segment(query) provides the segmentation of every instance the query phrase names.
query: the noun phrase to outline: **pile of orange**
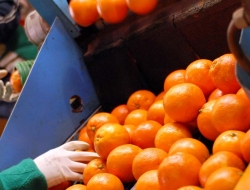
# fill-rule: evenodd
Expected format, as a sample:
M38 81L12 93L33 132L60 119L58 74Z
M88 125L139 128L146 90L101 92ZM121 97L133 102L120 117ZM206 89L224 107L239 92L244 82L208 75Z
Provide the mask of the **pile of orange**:
M110 24L114 24L122 22L127 16L129 11L130 11L138 15L145 15L151 13L156 7L158 3L158 0L69 0L69 12L74 21L79 25L83 27L87 27L93 24L100 18L106 22Z
M89 162L83 172L83 182L88 190L95 189L125 189L122 184L135 183L135 190L156 189L180 190L223 189L232 190L236 188L242 177L246 175L247 164L250 160L250 102L237 80L235 74L235 68L236 60L232 54L226 54L212 61L202 58L189 64L186 69L178 70L169 73L163 83L163 91L157 95L146 89L139 90L130 95L125 103L116 106L111 112L99 112L92 116L79 134L78 139L90 143L92 150L99 154L100 158ZM207 146L208 141L212 143L212 148ZM196 138L198 133L201 138ZM101 183L101 177L105 182ZM205 138L207 141L200 141Z

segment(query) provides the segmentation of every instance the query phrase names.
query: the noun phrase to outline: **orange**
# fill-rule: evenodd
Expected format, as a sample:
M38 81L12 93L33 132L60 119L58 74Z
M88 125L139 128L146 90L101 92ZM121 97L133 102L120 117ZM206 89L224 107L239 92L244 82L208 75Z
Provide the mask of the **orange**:
M122 182L126 183L134 181L135 179L133 175L132 168L133 161L135 157L142 149L139 147L135 145L130 144L126 144L117 147L113 150L110 153L107 159L107 166L108 172L118 177Z
M86 166L83 172L83 181L86 186L88 182L95 174L102 173L106 173L108 172L106 166L106 161L104 159L100 158L96 158L92 160L86 165Z
M194 61L187 66L185 76L185 81L196 85L202 90L205 96L212 94L210 93L216 89L215 85L214 85L209 71L212 64L212 61L207 59L199 59L195 61Z
M166 124L170 122L174 122L173 118L172 120L165 112L164 120L164 124Z
M217 100L214 105L212 111L212 123L216 130L220 132L223 132L227 130L238 130L245 131L249 129L250 121L250 107L248 103L242 98L241 97L236 95L237 94L227 94L217 99Z
M250 165L248 165L246 169L244 171L241 178L239 180L234 189L235 190L237 190L250 189L249 177L250 175Z
M114 116L111 114L107 112L99 112L90 117L86 125L87 131L87 133L91 141L94 142L94 137L96 132L103 124L108 123L119 123L118 119Z
M127 117L125 119L124 123L125 125L130 124L137 126L138 125L142 122L147 120L147 110L141 109L137 109L132 111L127 115Z
M157 100L159 101L155 101L149 108L147 114L147 118L148 120L152 120L156 121L161 124L163 125L164 124L165 112L163 104L163 100Z
M71 0L69 3L69 12L74 21L81 26L86 27L87 27L95 23L95 22L99 17L99 15L97 11L97 4L96 0Z
M228 151L220 151L210 156L202 165L200 169L199 176L200 184L204 187L209 176L216 170L220 168L228 166L235 167L243 171L246 167L243 161L237 156L233 153Z
M84 127L79 131L78 135L78 139L79 141L83 141L89 144L90 145L90 149L93 150L94 150L94 144L93 143L90 139L87 133L87 130L86 126Z
M15 93L21 92L23 85L21 79L21 77L18 70L14 70L10 77L10 82L12 86L14 92L17 92Z
M164 90L166 93L169 89L177 84L180 84L185 82L185 72L187 72L183 69L178 69L180 70L175 70L168 74L165 79L164 82Z
M123 126L128 132L130 136L130 143L131 141L132 134L135 128L135 126L131 124L125 124L127 125L123 125Z
M240 89L240 85L237 80L236 75L236 69L235 71L236 63L236 59L234 55L230 53L226 54L225 54L219 57L214 60L209 71L213 82L216 87L225 93L235 93Z
M212 121L212 110L214 105L216 101L216 99L214 100L209 101L203 105L199 112L199 114L197 118L197 125L200 132L204 137L212 141L213 141L219 136L220 132L213 126Z
M153 11L156 7L158 3L158 0L126 0L128 6L131 11L139 15L144 15L148 14Z
M97 0L97 9L100 16L103 20L110 24L114 24L122 22L126 17L128 12L128 8L126 2L126 0Z
M122 104L117 106L111 111L111 114L115 116L118 120L121 125L125 124L124 123L125 118L126 118L129 113L129 112L128 108L126 104Z
M222 96L226 94L227 93L225 93L219 89L217 87L209 96L207 101L211 101L212 100L217 99Z
M124 187L120 179L114 175L109 173L101 173L94 175L89 181L87 185L87 190L124 190Z
M155 147L158 148L159 148L167 152L168 153L170 148L177 140L188 137L192 137L192 135L189 129L183 124L176 122L171 122L164 125L160 128L156 134L155 139Z
M236 95L240 96L246 100L248 103L250 100L247 95L243 88L241 88L237 91Z
M51 187L46 190L64 190L72 185L72 182L70 181L65 181L61 183L52 187Z
M187 122L192 121L198 116L200 108L201 108L206 101L205 97L202 90L197 86L193 84L189 83L181 83L183 84L178 84L169 89L166 93L163 100L163 103L165 111L168 116L175 121L180 122Z
M127 101L127 105L130 112L131 111L138 109L141 109L148 110L148 109L155 100L156 97L154 93L148 90L138 90L136 91L130 95Z
M199 160L194 156L188 153L181 152L183 153L178 153L171 155L169 155L163 160L158 169L158 178L161 189L175 190L183 186L190 185L199 185L199 171L201 167L201 164Z
M154 142L155 136L158 131L162 126L161 124L155 121L151 120L146 120L148 121L141 122L134 130L131 136L131 143L138 146L143 149L145 148L154 147L155 147Z
M243 157L246 162L249 163L250 161L250 128L245 134L245 136L241 139L240 144L240 149Z
M160 187L158 179L158 170L152 170L148 171L141 175L139 179L138 179L136 183L135 190L150 190L148 189L157 190L161 190Z
M240 131L236 130L229 130L222 132L215 140L213 144L212 151L213 154L218 152L221 151L228 151L233 153L243 160L243 156L241 150L240 144L245 135L245 132Z
M201 187L197 186L193 186L187 185L189 186L184 186L180 188L176 189L179 190L203 190Z
M94 145L96 153L102 158L105 159L107 159L109 153L116 147L121 145L130 143L130 136L127 130L121 125L117 123L107 123L103 125L97 130L97 131L94 138Z
M148 171L158 169L159 166L163 159L167 157L168 154L163 150L158 148L148 148L144 149L136 155L133 161L132 167L132 171L135 178L137 181L141 176L141 175Z
M86 190L86 186L82 184L75 184L71 186L66 189L67 190Z
M161 92L156 96L155 101L162 100L163 100L163 98L166 92L164 91Z
M174 154L178 152L185 152L191 154L197 158L201 163L201 164L205 162L205 160L207 160L210 155L208 148L200 141L196 139L192 138L184 138L177 141L170 147L169 154L170 155Z
M205 189L208 190L213 190L217 189L224 190L234 190L234 188L241 177L243 173L243 171L237 168L233 167L223 167L216 170L209 176L205 185Z

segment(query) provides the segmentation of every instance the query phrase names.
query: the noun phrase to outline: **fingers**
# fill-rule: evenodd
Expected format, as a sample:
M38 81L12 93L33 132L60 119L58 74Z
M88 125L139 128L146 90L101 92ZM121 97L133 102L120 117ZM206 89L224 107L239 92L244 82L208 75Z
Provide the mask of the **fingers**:
M12 87L10 82L7 82L5 88L6 86L6 91L3 97L3 98L5 101L9 101L10 99L10 97L12 93Z
M74 161L84 162L85 161L90 161L96 158L99 158L100 157L97 153L93 152L77 151L74 151L76 152L72 152L69 156L69 160L70 159Z
M79 162L71 162L70 166L69 167L70 170L74 172L83 173L84 170L87 164L86 164Z
M1 100L4 94L5 88L4 84L2 80L0 80L0 98Z
M72 141L68 142L62 145L61 148L65 149L66 150L70 150L72 151L77 149L78 150L86 150L90 148L88 147L90 147L88 143L81 141Z
M7 70L3 69L1 69L0 72L0 79L5 78L3 77L7 76L8 72Z

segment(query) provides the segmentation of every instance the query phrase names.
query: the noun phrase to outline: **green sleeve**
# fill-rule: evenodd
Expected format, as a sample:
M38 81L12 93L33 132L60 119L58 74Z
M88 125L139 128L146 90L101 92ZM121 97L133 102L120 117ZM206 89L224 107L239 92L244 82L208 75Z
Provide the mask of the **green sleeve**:
M18 190L22 189L27 190L47 190L47 183L45 177L40 171L37 167L32 159L25 159L18 164L9 168L5 170L0 173L0 190Z

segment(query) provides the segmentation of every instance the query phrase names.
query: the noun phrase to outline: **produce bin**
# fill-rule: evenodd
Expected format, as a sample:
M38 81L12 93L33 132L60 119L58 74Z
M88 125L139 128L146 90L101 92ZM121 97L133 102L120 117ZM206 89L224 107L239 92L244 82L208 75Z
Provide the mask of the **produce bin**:
M129 96L135 91L141 89L148 89L157 95L163 91L164 78L171 72L178 69L183 69L194 60L201 58L213 60L222 55L230 52L227 42L227 29L232 17L233 12L241 6L241 0L161 0L153 12L144 16L139 16L130 12L124 21L118 24L109 24L102 22L86 28L76 25L69 15L67 7L68 1L47 0L41 1L30 0L30 2L51 27L49 32L40 50L21 94L10 117L0 141L1 162L0 170L7 168L28 156L34 158L40 154L73 138L86 122L90 116L100 110L109 112L117 105L126 103ZM73 97L77 102L77 108L73 107L70 103ZM199 136L210 148L211 142ZM77 110L80 106L81 111Z

